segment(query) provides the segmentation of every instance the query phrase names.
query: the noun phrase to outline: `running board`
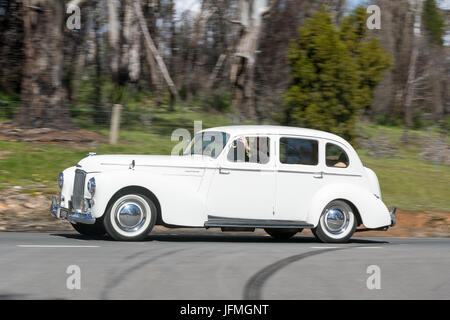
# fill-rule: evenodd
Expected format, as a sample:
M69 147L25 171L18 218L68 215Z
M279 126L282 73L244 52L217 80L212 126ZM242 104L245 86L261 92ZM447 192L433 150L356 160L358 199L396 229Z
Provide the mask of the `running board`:
M208 216L208 220L204 224L205 228L216 227L234 227L257 228L313 228L314 226L303 221L281 220L249 219Z

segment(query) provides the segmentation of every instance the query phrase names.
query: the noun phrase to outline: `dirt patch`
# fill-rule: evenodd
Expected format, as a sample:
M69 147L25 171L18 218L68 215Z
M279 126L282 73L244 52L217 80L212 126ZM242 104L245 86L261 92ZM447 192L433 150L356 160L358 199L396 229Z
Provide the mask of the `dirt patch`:
M379 232L373 231L356 233L356 236L366 237L369 236L403 237L450 237L450 213L426 211L422 212L416 212L397 210L397 225L385 232L377 231Z
M2 191L0 195L0 231L40 231L44 232L55 231L74 231L69 223L55 219L50 216L49 211L51 200L51 196L43 193L27 194L20 193L17 189L9 188ZM387 231L374 231L355 233L356 237L370 237L374 236L383 237L450 237L450 213L442 212L414 212L398 210L397 225ZM176 233L180 230L184 233L193 233L206 232L202 229L177 229L168 230L158 226L155 230L156 233L168 233L172 234ZM301 234L306 236L311 235L310 230L304 230ZM221 233L219 230L211 229L207 233ZM263 231L258 230L257 234L264 234Z
M11 152L7 150L0 150L0 160L3 159L5 159Z
M76 128L61 129L47 128L31 128L17 127L17 126L7 122L0 122L0 140L7 141L20 141L42 143L69 144L73 146L82 146L88 148L92 148L97 142L105 142L109 139L107 137L98 133Z
M10 190L3 191L0 195L0 231L47 231L52 230L57 231L72 230L71 226L67 224L55 219L50 216L49 211L51 201L51 197L48 195L37 193L33 195L20 193L15 190Z

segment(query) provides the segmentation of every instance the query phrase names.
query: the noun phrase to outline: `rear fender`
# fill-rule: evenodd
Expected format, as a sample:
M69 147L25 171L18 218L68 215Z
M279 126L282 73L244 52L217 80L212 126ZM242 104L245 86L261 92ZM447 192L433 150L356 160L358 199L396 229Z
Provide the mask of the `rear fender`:
M331 184L324 187L318 191L311 202L311 205L308 211L307 222L317 227L320 217L324 209L331 201L341 199L352 203L357 209L361 218L362 222L366 228L373 229L391 225L391 219L388 209L380 199L368 190L349 184Z

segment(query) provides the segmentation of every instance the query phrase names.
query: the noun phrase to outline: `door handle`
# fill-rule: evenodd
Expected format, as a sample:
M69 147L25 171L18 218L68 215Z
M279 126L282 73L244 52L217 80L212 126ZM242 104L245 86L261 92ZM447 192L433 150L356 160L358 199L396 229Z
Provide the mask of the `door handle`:
M229 175L231 172L228 170L221 168L219 170L220 175L221 174Z
M314 173L313 177L317 179L322 179L323 177L323 172L316 172L318 173Z

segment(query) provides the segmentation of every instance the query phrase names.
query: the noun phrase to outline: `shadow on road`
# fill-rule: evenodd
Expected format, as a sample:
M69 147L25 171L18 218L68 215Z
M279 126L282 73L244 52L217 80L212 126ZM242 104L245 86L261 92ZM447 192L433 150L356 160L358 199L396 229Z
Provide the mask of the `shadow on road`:
M139 242L157 241L166 242L221 242L244 243L317 243L321 243L313 237L308 237L296 236L288 240L276 240L268 236L250 235L210 235L188 234L156 234L154 235L150 235L145 239ZM114 241L107 236L91 237L73 233L63 234L55 233L50 236L67 238L69 239L84 240L88 241L93 240ZM349 244L384 244L390 242L383 240L371 240L356 238L349 240Z
M0 293L0 300L15 300L26 299L27 295L23 294L4 293L3 293Z

